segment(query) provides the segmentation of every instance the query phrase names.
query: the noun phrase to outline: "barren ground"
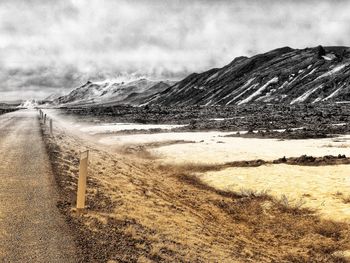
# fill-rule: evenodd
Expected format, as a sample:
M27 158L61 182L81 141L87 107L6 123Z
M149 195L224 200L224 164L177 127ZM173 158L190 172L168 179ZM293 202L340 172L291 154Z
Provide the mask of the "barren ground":
M78 262L79 251L76 247L68 227L56 206L57 194L50 163L42 139L36 111L16 111L16 112L4 114L0 116L0 217L0 262Z
M95 141L88 135L57 126L53 137L45 136L45 140L55 172L55 177L61 191L59 206L75 233L76 241L84 251L85 261L92 262L104 262L108 260L114 260L118 262L175 262L344 262L350 247L349 224L345 222L336 222L322 218L318 214L262 193L252 192L233 192L217 189L200 181L196 175L199 172L207 172L216 168L207 165L197 164L188 164L176 165L162 164L151 156L144 158L134 154L124 154L116 148L105 146ZM85 215L78 215L71 209L74 205L79 151L87 148L91 150L89 173L87 209Z

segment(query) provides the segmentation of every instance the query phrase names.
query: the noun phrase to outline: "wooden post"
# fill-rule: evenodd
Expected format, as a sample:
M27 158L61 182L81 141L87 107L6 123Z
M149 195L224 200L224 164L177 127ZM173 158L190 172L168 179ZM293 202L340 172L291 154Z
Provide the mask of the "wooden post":
M49 124L50 132L50 136L53 136L53 123L52 119L50 119Z
M45 125L46 121L46 114L44 114L44 121L43 121Z
M77 202L76 206L77 210L86 208L85 207L85 202L86 186L87 178L88 160L89 152L88 150L86 151L81 153L80 159L79 170L79 175L77 193Z

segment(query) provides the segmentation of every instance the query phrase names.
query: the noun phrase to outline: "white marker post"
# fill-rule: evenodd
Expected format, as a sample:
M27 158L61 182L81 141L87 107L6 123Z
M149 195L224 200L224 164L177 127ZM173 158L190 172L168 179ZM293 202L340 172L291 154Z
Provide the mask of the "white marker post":
M77 210L80 210L85 208L85 202L86 186L87 178L88 160L89 152L88 150L86 151L81 153L80 159L79 170L78 186L77 193L77 207L76 205Z
M54 120L50 119L49 124L50 132L50 136L53 136L53 121Z

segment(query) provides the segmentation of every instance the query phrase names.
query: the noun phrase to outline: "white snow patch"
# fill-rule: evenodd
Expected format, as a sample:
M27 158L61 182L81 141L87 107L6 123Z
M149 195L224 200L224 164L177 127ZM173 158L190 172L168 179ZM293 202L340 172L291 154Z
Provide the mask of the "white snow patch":
M232 99L228 102L225 104L227 105L229 104L239 97L252 88L256 86L255 85L251 86L252 87L247 88L255 78L252 78L248 80L244 85L237 89L242 90L243 90L243 92L239 94ZM222 100L230 96L231 95L233 94L231 93L229 94L222 99Z
M339 123L335 124L332 124L332 126L344 126L348 124L346 123Z
M313 93L317 90L323 87L322 83L321 85L314 88L305 92L305 93L300 96L292 101L290 104L299 103L299 102L303 102Z
M275 77L269 81L255 92L245 99L239 102L238 105L240 105L246 103L250 101L261 94L270 84L273 84L278 82L278 77Z
M314 69L309 72L309 73L302 77L302 79L303 79L312 74L318 69L316 68L314 68Z
M18 108L23 108L32 109L38 106L38 104L36 100L32 99L21 103L22 104L17 107Z
M322 98L319 97L315 99L312 103L312 104L317 102L321 101Z
M336 95L340 90L343 86L345 86L345 83L344 85L340 87L337 89L332 93L328 96L321 101L326 101L330 99Z
M240 97L248 91L258 86L258 83L254 84L245 90L241 93L236 96L232 99L225 105L227 105L234 101L235 100Z
M331 58L326 56L322 56L323 59L324 57L324 59L329 61L333 59Z
M233 94L231 93L234 93L236 91L244 89L256 78L252 78L248 80L244 85L233 91L233 92L228 94L221 99L220 98L219 102L226 99L227 98ZM228 104L227 102L226 106Z
M285 81L278 89L278 90L283 89L286 85L287 87L288 81Z
M206 106L211 105L209 104L213 101L211 100L204 105Z
M326 60L331 61L337 58L336 57L335 55L330 53L331 54L326 54L325 56L321 56Z
M217 77L219 73L220 72L216 72L216 73L209 77L206 81L207 82L208 82L213 79Z
M208 119L211 121L221 121L235 119L243 119L246 117L242 116L240 117L236 117L222 118L214 118Z
M175 128L182 127L186 126L187 125L183 125L161 124L147 124L125 123L111 123L109 124L90 125L88 126L80 127L80 125L76 125L74 126L80 130L80 131L88 133L92 135L96 134L105 133L110 133L119 131L130 130L143 130L158 129L167 130Z
M343 64L333 68L333 69L323 74L317 78L315 79L317 80L331 75L336 73L340 71L344 68L350 64L348 63L344 63L346 64Z
M349 104L350 102L350 101L338 101L334 103L341 104Z

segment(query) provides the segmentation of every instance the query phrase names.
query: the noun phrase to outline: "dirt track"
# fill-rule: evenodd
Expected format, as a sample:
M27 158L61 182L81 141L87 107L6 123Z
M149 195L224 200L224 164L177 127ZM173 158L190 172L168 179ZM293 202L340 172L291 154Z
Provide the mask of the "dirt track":
M50 165L41 136L37 111L24 110L6 114L0 116L0 234L0 262L74 262L79 261L74 257L76 250L75 245L63 218L56 207L57 196Z

